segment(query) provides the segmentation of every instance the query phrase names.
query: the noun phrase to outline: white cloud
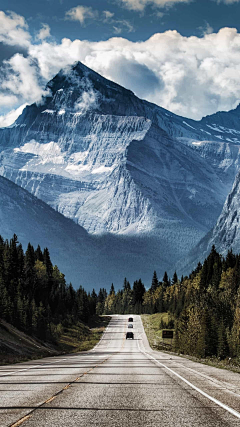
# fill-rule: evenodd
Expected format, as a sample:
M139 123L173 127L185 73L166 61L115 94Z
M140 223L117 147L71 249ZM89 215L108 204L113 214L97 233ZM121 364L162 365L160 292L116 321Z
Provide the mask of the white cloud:
M213 0L216 1L219 5L219 3L223 3L228 5L230 4L239 3L240 1L240 0Z
M10 45L17 45L25 47L29 47L31 37L27 30L28 26L25 21L23 17L11 11L6 14L2 11L0 11L0 42Z
M81 115L86 114L89 109L91 108L95 108L98 106L98 102L97 93L91 88L90 90L86 91L83 92L80 99L76 102L75 107L76 113L81 114Z
M203 37L184 37L176 31L168 31L156 34L146 41L140 42L133 42L120 37L115 37L105 41L95 42L65 39L59 44L44 40L40 43L29 44L27 57L17 54L5 63L4 73L0 79L0 103L3 107L10 108L24 102L29 103L40 100L43 93L45 84L62 68L73 63L78 60L108 78L134 91L136 95L155 103L180 115L199 119L204 115L211 114L219 110L229 110L237 106L240 98L240 36L234 28L223 28L217 33L211 33L210 28L206 26ZM85 95L79 102L82 106L95 101L91 91L85 90L89 95L89 100ZM109 16L109 21L115 20Z
M73 8L66 12L65 17L65 19L69 20L78 21L83 25L85 24L86 19L97 19L98 15L98 11L94 10L91 7L83 6L80 5Z
M25 100L29 103L40 100L44 92L42 88L39 84L38 70L31 57L26 58L20 54L16 54L11 57L9 61L5 61L6 68L5 71L5 77L2 81L0 87L3 91L19 97L19 99Z
M0 93L0 106L12 106L17 103L18 99L17 96L16 96L12 94L8 94Z
M115 14L109 11L103 11L103 15L106 21L107 20L113 18L114 15Z
M151 5L162 8L165 7L170 7L175 4L180 3L189 3L193 0L118 0L121 4L128 8L128 9L138 11L142 11L144 10L146 6Z
M200 31L201 29L202 35L210 34L213 33L213 29L210 24L206 21L205 20L205 25L198 28Z
M115 24L113 25L114 33L118 35L122 33L124 31L131 32L135 31L135 29L134 27L129 21L125 20L115 20L111 23Z
M50 37L50 28L48 24L42 24L42 27L36 37L37 39L42 41L45 40L45 39Z
M75 108L76 114L82 115L87 113L90 108L97 108L100 94L93 89L91 81L87 78L83 78L81 81L81 87L83 91L80 97L75 103ZM66 67L66 72L68 72L68 67ZM79 81L77 80L77 81L79 85Z
M12 110L5 115L0 116L0 128L9 126L13 124L22 112L25 107L28 104L24 104L14 110Z
M76 40L63 39L61 45L55 45L48 43L32 46L30 52L32 57L37 60L41 75L48 81L60 68L77 60L82 61L88 66L106 77L135 91L137 95L166 108L180 115L199 119L204 115L213 113L219 110L228 110L234 107L240 98L240 36L235 29L223 28L217 33L207 34L203 37L184 37L176 31L172 31L156 34L144 42L134 42L118 37L100 42L92 42Z
M135 30L133 25L127 20L123 19L114 19L114 13L107 10L104 11L100 14L97 10L93 10L91 7L83 6L78 6L69 10L65 15L65 19L69 20L80 21L81 25L85 25L87 19L90 20L97 20L100 22L111 25L114 33L118 35L124 31L128 32L132 32Z

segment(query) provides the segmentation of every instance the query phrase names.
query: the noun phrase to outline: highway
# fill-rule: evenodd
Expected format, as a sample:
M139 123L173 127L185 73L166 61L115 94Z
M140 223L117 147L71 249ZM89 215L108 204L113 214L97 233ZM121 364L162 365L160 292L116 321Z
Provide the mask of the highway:
M162 352L152 351L143 328L140 316L133 315L133 329L128 329L128 315L114 315L99 343L92 351L37 360L9 366L0 366L0 426L44 427L49 426L69 426L134 427L138 426L191 427L195 426L216 427L240 426L240 374L197 363L184 358ZM124 338L127 331L134 331L134 340Z

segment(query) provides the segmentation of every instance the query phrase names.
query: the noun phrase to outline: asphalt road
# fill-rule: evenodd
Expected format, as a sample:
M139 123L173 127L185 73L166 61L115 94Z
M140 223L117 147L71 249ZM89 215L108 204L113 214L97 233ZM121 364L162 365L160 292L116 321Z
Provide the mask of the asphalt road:
M118 427L153 426L176 427L184 426L226 427L240 426L240 375L193 362L181 357L151 350L142 326L140 316L134 315L133 329L127 329L127 316L118 315L113 317L101 341L92 351L64 356L47 358L32 362L0 367L0 426L44 427L49 426L95 426ZM134 340L125 340L126 330L134 331Z

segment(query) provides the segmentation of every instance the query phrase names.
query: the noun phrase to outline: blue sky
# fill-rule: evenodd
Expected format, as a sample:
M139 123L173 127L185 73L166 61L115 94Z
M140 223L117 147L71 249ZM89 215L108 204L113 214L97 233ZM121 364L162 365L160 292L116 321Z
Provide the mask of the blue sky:
M189 2L173 3L171 7L157 7L154 2L149 2L143 10L134 9L130 10L123 6L122 0L92 0L84 1L62 0L42 0L39 2L28 0L1 0L1 7L3 11L11 10L20 15L24 16L29 26L30 32L34 35L43 22L47 24L51 27L52 33L58 42L64 37L86 39L93 41L105 40L115 35L116 31L114 27L121 29L121 36L133 41L145 40L155 33L159 32L163 32L169 29L178 31L183 35L188 36L192 35L201 36L206 28L208 23L215 33L222 27L232 27L237 28L240 32L240 4L238 0L217 2L213 0L193 0ZM77 21L65 20L65 14L71 9L79 5L90 7L95 11L102 12L107 10L114 14L112 22L107 23L97 19L86 18L83 26ZM133 28L132 31L123 24L126 19Z
M160 105L178 114L197 119L220 110L226 110L236 107L240 99L240 0L90 0L86 1L60 0L42 0L38 2L27 0L1 0L0 23L0 126L9 124L25 104L39 100L44 92L45 83L56 74L60 68L79 60L109 78L133 90L138 96ZM14 110L20 107L19 111L15 115ZM12 115L6 118L10 111Z

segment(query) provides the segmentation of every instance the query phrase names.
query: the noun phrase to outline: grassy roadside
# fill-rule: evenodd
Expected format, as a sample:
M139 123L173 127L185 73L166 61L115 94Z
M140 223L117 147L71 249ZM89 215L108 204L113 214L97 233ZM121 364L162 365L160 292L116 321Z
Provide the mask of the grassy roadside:
M62 351L66 352L70 352L87 351L93 348L99 341L104 331L110 320L110 316L95 316L90 319L88 326L79 322L77 325L63 328L59 338L58 344Z
M87 351L93 348L99 341L104 331L110 320L110 316L95 316L90 319L88 326L80 322L75 325L69 326L60 326L58 329L58 335L53 342L43 342L35 337L29 336L6 322L0 319L0 365L10 364L52 356L81 351Z
M152 349L157 350L172 350L173 340L164 338L162 338L162 330L167 328L162 328L160 324L168 324L172 318L168 313L158 313L151 315L141 315L142 320L145 331L150 345ZM172 330L174 329L169 329Z
M150 347L154 350L164 351L173 354L177 354L178 356L186 358L190 360L204 364L222 369L226 369L240 374L240 357L233 359L229 358L221 360L216 357L209 357L202 359L194 356L188 355L184 355L174 351L174 339L173 341L165 339L162 339L162 329L160 329L161 321L163 321L166 325L170 319L170 316L166 313L158 313L151 315L141 315L142 320L143 324L149 343Z

